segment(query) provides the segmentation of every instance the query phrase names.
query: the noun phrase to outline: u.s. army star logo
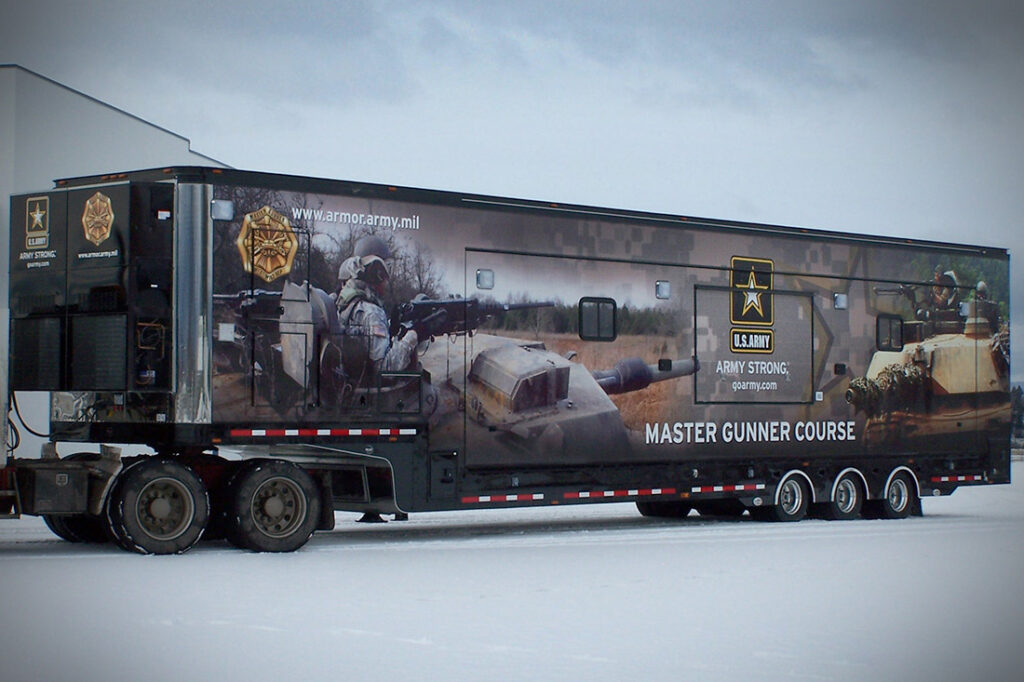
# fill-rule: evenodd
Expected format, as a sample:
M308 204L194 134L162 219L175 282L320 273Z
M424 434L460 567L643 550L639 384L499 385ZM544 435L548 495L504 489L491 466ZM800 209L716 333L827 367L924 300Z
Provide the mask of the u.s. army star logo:
M735 325L745 325L730 328L730 350L734 353L774 353L774 330L770 328L774 323L773 285L774 262L768 259L734 256L730 262L730 321Z
M99 191L92 196L86 202L81 221L83 226L85 238L90 242L97 246L109 237L114 220L114 213L110 198Z
M773 322L773 296L772 292L774 264L772 260L759 258L733 256L730 265L730 283L731 295L730 318L733 323L771 326Z
M41 197L31 197L26 200L26 250L33 250L49 248L49 197L43 196Z
M298 241L286 217L278 213L268 206L264 206L259 210L245 215L240 233L236 242L246 272L254 274L269 283L291 271L293 263L298 247Z

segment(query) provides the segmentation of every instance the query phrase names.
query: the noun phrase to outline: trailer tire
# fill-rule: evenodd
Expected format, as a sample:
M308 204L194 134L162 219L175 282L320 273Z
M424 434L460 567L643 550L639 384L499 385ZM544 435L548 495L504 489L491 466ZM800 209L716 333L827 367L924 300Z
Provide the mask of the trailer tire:
M901 472L893 476L887 487L883 498L878 501L878 508L881 518L888 519L902 519L910 516L916 504L916 496L914 484L906 473Z
M170 458L145 458L131 466L120 475L108 499L107 516L111 531L119 545L128 550L146 554L165 554L182 553L192 547L201 537L209 520L210 510L209 497L203 482L190 468Z
M320 519L321 499L317 485L306 471L292 463L280 460L265 460L252 463L239 471L230 483L226 534L229 542L238 547L260 552L290 552L301 548L312 535Z
M835 491L833 497L825 506L825 518L832 520L850 520L860 516L864 501L864 494L862 486L856 475L852 471L842 475L837 481L834 487Z
M688 515L692 508L689 504L678 501L661 501L639 500L635 503L640 514L645 517L656 518L684 518Z
M779 522L793 522L802 520L807 514L811 501L811 495L809 486L802 476L793 474L787 477L780 483L777 495L778 503L767 507L756 508L755 519Z

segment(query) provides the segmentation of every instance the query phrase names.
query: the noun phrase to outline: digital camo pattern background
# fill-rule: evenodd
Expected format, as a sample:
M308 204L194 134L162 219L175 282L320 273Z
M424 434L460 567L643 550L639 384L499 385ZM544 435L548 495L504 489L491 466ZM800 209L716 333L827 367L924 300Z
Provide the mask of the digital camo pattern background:
M400 398L390 386L388 414L418 413L430 423L434 446L463 449L471 466L538 466L623 460L658 461L717 455L884 451L895 443L908 450L937 437L948 447L975 447L1008 428L1007 261L934 250L712 228L691 220L667 227L632 219L597 218L474 204L458 207L220 186L216 197L234 202L235 220L216 224L214 255L218 355L214 388L216 421L313 422L382 418L383 397L333 384L322 375L328 336L318 336L313 313L301 343L282 342L279 299L287 284L310 284L331 296L339 290L338 268L364 234L379 234L392 248L384 305L390 314L420 293L433 300L455 296L483 302L545 303L542 307L486 318L473 335L436 338L415 360L430 375ZM237 242L245 216L267 207L288 220L297 248L289 273L268 282L247 271ZM906 366L922 375L897 386L880 374L876 334L879 315L892 315L905 323L906 353L886 355L884 366ZM585 297L609 298L616 303L617 337L612 341L580 340L578 301ZM668 378L628 376L624 391L607 393L605 374L668 363L677 368L696 355L700 370ZM939 270L956 277L956 324L941 323L952 314L929 306ZM306 348L306 377L298 382L275 364L275 353L287 345ZM875 392L902 396L903 402L852 404L846 397L857 378ZM732 265L745 259L770 262L771 286ZM770 324L756 324L757 307L772 309ZM974 305L978 281L986 282L985 304ZM983 308L991 313L988 326L971 323ZM945 412L958 414L959 428L935 417ZM736 318L735 300L747 303L746 317ZM243 292L264 291L257 301Z

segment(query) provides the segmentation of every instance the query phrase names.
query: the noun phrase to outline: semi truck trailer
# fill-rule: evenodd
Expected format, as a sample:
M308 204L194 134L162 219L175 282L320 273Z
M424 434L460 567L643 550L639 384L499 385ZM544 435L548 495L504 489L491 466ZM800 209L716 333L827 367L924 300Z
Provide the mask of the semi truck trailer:
M1010 482L1009 254L1005 249L225 169L174 167L59 180L52 189L11 197L10 236L9 453L0 475L0 513L40 515L57 535L69 541L113 542L133 552L182 553L202 539L221 539L253 551L293 551L335 524L335 511L381 514L630 501L647 517L748 514L766 520L901 518L920 512L921 497L949 495L961 486ZM18 453L18 395L43 391L49 400L46 440L39 455Z

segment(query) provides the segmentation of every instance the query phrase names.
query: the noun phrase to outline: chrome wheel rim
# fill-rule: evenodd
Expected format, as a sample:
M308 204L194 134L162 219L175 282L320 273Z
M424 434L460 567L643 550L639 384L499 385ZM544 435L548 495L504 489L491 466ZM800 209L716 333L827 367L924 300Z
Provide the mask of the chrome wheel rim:
M272 538L284 538L292 534L303 522L306 516L306 498L301 488L292 480L280 476L269 479L261 484L253 495L251 509L253 521L259 531Z
M136 517L141 528L152 538L158 540L172 540L180 536L189 528L195 513L195 504L190 491L182 482L170 477L161 477L150 482L140 491L135 506Z
M893 511L898 513L903 511L908 503L909 499L909 492L906 481L902 478L897 478L891 482L887 496L887 500L890 507Z
M857 490L856 485L851 479L845 478L838 483L835 500L836 508L843 514L848 514L852 512L856 505L857 499Z
M794 479L789 479L783 485L780 496L780 507L787 516L793 516L799 511L803 504L803 488L801 484Z

